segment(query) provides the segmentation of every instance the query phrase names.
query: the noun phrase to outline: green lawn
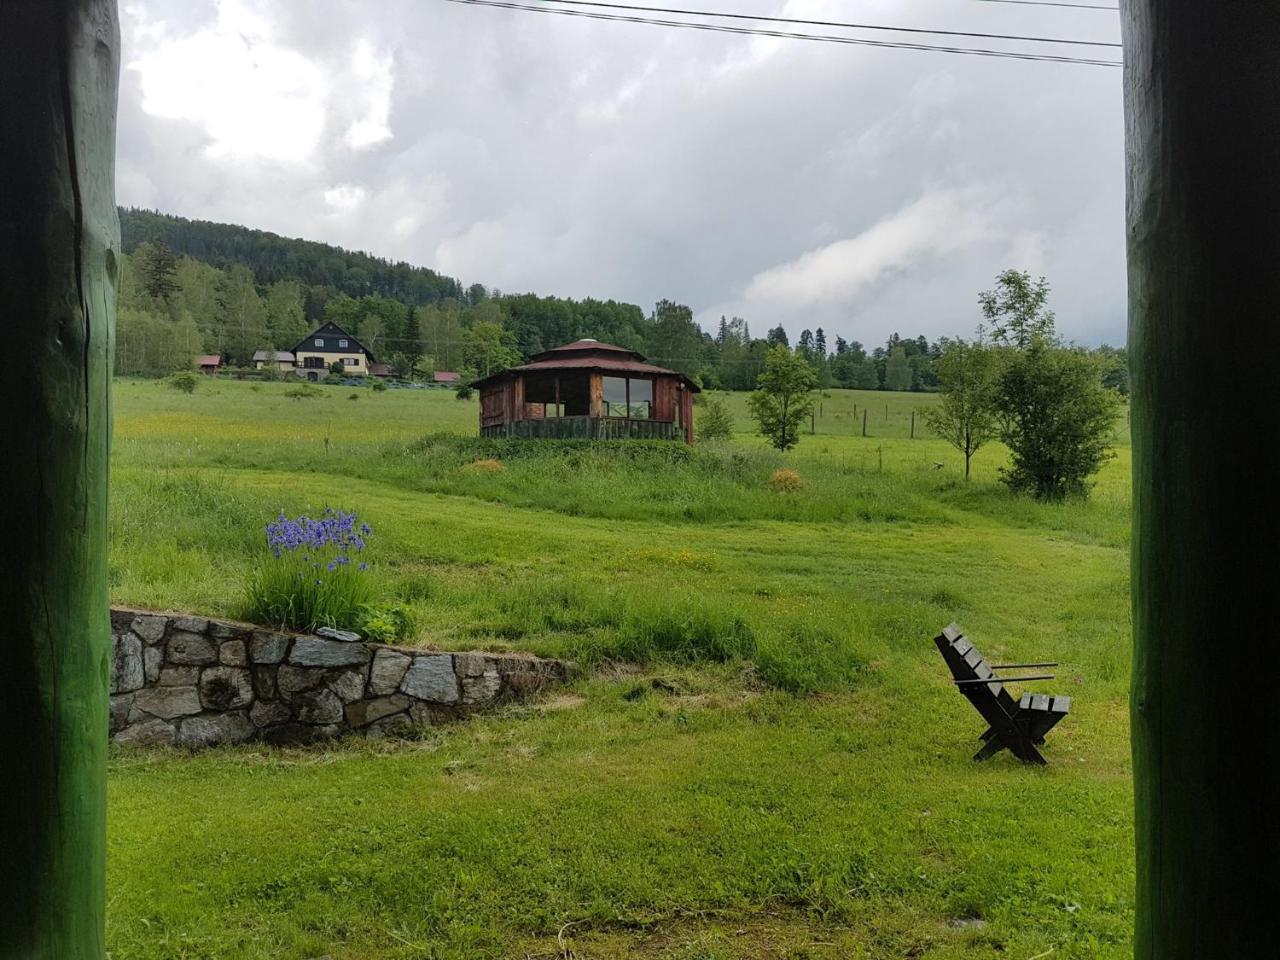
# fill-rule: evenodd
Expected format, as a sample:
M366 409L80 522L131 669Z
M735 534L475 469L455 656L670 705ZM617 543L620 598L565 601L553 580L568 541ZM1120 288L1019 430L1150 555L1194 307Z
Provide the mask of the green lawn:
M111 763L110 939L113 958L432 958L557 956L559 931L580 957L1036 957L1120 957L1129 954L1133 872L1127 713L1129 460L1126 434L1089 503L1043 505L1009 497L995 480L1003 451L982 450L968 485L957 454L934 439L910 439L910 414L934 397L831 391L812 436L784 458L745 434L724 448L581 449L475 442L476 406L441 392L326 388L323 399L288 400L281 386L206 381L189 397L152 382L118 382L112 517L112 598L121 603L234 615L266 521L278 510L357 509L376 529L372 560L383 596L412 610L416 645L519 648L576 658L591 668L571 689L408 745L340 744L320 753L241 748L198 755L117 753ZM995 658L1063 660L1055 688L1076 698L1072 715L1051 737L1044 771L1007 760L970 764L981 721L953 690L929 638L954 618ZM782 465L802 475L801 491L775 494L766 481ZM495 474L470 465L492 455L506 466ZM744 398L730 398L745 432Z

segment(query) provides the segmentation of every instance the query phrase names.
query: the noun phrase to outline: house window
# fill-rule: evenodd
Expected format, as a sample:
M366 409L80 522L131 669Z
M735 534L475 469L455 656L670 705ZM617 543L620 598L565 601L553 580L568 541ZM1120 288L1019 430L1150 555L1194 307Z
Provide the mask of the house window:
M652 419L653 385L651 380L613 377L603 377L605 416L612 417L634 419Z
M318 369L322 369L324 366L323 358L319 357L310 356L303 358L303 368L313 370Z
M360 358L344 358L342 362L344 366L360 366Z
M321 338L316 338L314 341L315 346L323 348L324 344L324 340Z
M348 341L345 339L340 339L338 343L339 348L344 348L344 349L348 347Z

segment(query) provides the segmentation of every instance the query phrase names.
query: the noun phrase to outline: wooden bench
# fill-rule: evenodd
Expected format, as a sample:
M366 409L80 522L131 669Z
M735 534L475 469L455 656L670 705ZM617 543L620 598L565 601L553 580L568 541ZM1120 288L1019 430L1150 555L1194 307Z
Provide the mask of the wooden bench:
M1053 674L1005 678L995 672L1002 669L1038 669L1058 666L1056 662L991 666L956 625L952 623L935 638L935 642L950 670L957 688L973 705L989 726L982 736L984 745L974 757L975 761L986 760L1006 748L1024 762L1044 765L1046 761L1035 747L1044 744L1046 734L1069 713L1071 702L1069 697L1027 693L1015 701L1005 687L1006 683L1053 679Z

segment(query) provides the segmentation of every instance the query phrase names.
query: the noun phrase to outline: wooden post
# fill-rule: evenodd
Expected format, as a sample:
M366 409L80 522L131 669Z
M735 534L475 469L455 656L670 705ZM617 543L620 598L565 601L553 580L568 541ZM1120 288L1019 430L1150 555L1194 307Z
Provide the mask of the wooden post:
M1276 322L1280 252L1280 116L1280 4L1258 0L1208 4L1191 0L1126 0L1122 3L1126 72L1129 292L1134 479L1132 727L1136 808L1137 881L1135 955L1140 960L1268 956L1280 939L1280 917L1272 892L1280 881L1280 836L1273 783L1280 761L1274 706L1280 675L1273 610L1280 517L1270 443L1258 443L1256 423L1241 410L1276 411L1280 370L1280 326ZM1241 664L1237 670L1213 669L1215 663Z
M865 437L867 436L867 410L864 406L863 414L862 431L862 436Z
M913 408L911 415L910 438L914 440L915 438L916 412Z
M4 891L0 898L0 958L7 960L98 960L104 955L105 793L108 682L111 669L106 566L110 382L119 232L114 195L114 152L119 33L114 0L3 0L0 4L0 298L9 364L0 382L0 450L0 526L10 538L0 556L0 605L6 626L0 634L0 731L0 854Z

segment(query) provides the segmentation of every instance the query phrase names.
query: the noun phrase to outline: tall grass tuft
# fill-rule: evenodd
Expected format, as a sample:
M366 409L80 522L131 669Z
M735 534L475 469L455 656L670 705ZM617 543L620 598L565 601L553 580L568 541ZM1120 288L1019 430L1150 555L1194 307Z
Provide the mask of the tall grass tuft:
M346 627L359 625L371 596L366 562L359 560L373 531L354 514L328 509L319 520L303 516L290 520L282 511L276 522L265 527L269 556L259 559L249 577L244 617L251 621L308 631L319 626Z

